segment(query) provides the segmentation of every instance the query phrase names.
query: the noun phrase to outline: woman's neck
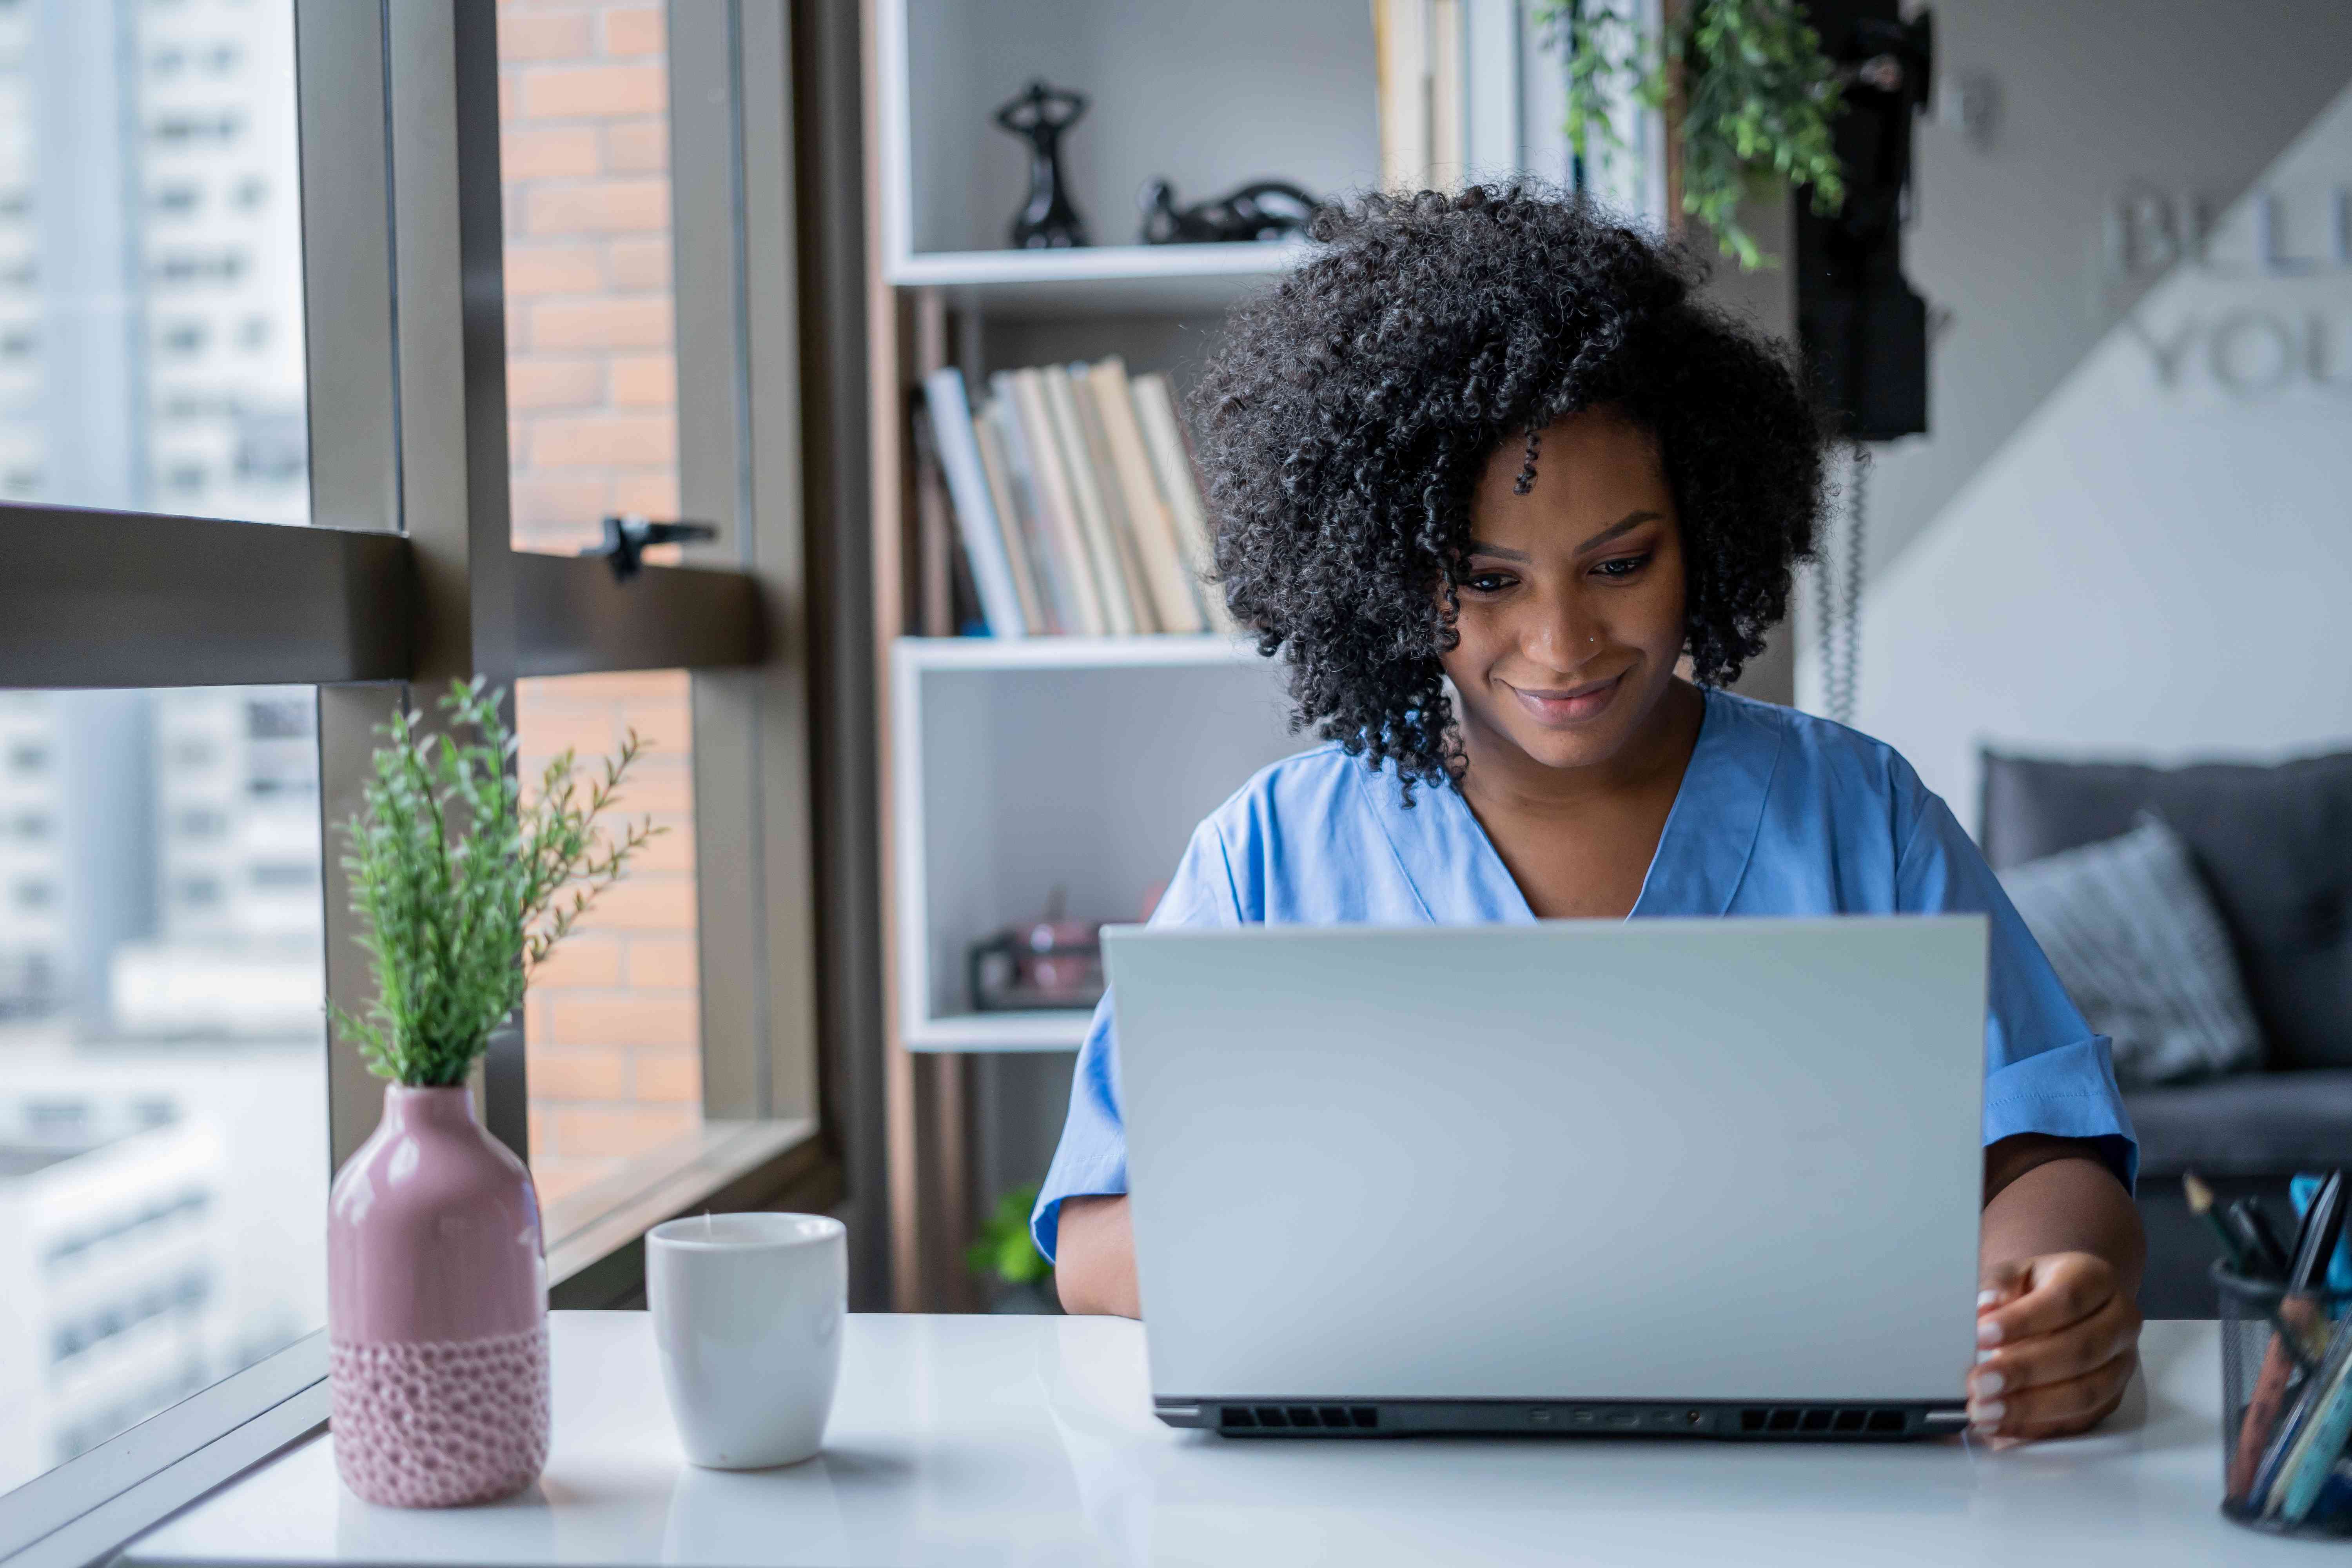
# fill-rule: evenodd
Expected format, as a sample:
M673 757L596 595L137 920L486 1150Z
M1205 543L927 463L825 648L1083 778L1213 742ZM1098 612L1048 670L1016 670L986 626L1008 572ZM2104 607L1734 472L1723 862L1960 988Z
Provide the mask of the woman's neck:
M1616 754L1600 763L1574 768L1555 767L1538 761L1506 736L1465 714L1461 731L1467 767L1461 783L1464 795L1483 819L1496 814L1524 820L1561 820L1585 816L1610 805L1675 793L1693 752L1705 714L1705 697L1697 688L1677 678L1664 690L1648 720Z

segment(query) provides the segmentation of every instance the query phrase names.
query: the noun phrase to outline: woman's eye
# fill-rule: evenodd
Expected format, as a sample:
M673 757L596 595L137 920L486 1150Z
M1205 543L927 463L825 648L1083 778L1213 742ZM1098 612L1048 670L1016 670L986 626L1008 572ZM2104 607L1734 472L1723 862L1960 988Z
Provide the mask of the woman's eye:
M1498 592L1509 585L1512 580L1507 574L1497 573L1475 573L1464 580L1464 586L1476 593L1490 593Z
M1653 559L1649 554L1615 558L1597 563L1593 569L1598 574L1609 579L1622 579L1637 573Z

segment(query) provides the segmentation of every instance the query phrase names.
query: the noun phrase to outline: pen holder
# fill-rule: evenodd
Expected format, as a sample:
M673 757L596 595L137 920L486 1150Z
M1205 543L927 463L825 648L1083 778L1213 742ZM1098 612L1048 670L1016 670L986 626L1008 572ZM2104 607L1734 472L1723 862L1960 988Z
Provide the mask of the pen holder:
M2277 1282L2245 1279L2217 1262L2211 1272L2220 1298L2222 1373L2223 1515L2241 1524L2269 1532L2310 1536L2352 1536L2352 1468L2343 1458L2352 1420L2352 1337L2341 1333L2347 1299L2319 1293L2291 1295Z

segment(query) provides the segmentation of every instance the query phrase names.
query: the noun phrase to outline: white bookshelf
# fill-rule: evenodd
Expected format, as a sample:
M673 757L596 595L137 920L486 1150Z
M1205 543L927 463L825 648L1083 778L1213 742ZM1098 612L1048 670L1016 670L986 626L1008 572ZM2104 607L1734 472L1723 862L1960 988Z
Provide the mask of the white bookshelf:
M874 16L883 271L893 282L924 283L923 264L950 258L960 268L988 253L1006 253L1008 225L1028 192L1026 145L993 124L992 110L1036 78L1087 93L1093 107L1064 138L1063 163L1072 200L1101 252L1237 251L1256 247L1139 247L1137 192L1152 177L1170 179L1181 205L1198 202L1255 179L1286 179L1322 195L1378 183L1380 164L1372 38L1363 0L1186 0L1180 5L1129 0L877 0ZM1140 261L1132 257L1080 264L1064 281L1093 283L1139 277L1223 276L1222 260Z
M1289 732L1281 669L1244 642L1204 636L1115 638L901 638L893 649L890 707L898 1010L901 1045L917 1053L1073 1050L1084 1038L1086 1011L975 1013L965 958L972 943L1038 917L1058 889L1073 919L1110 922L1137 920L1150 893L1173 871L1194 826L1262 766L1312 743Z
M1068 1084L1066 1058L1083 1040L1084 1012L974 1013L965 989L970 943L1040 913L1055 885L1076 920L1132 920L1147 890L1171 872L1194 825L1264 764L1309 743L1287 731L1282 669L1239 643L1195 637L959 639L905 636L928 629L924 503L907 422L922 375L952 363L977 386L993 371L1116 354L1188 390L1234 302L1272 285L1299 260L1300 245L1139 245L1138 191L1164 177L1185 205L1268 178L1334 197L1379 183L1378 77L1369 5L1359 0L862 0L869 47L869 337L877 657L882 660L886 1082L896 1304L908 1310L971 1307L957 1262L972 1217L999 1186L1043 1173ZM1568 169L1559 120L1559 70L1527 50L1537 0L1464 0L1470 156L1483 168ZM1059 252L1010 249L1007 228L1028 191L1027 147L993 125L992 110L1036 78L1087 94L1093 106L1064 140L1065 178L1093 244Z

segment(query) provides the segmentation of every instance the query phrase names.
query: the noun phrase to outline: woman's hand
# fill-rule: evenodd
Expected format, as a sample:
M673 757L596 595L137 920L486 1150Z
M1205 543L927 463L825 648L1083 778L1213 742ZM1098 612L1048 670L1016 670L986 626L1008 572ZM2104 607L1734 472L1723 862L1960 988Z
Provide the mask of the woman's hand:
M2113 1265L2095 1254L2075 1251L2053 1253L1988 1267L1982 1275L1978 1321L1978 1363L1970 1374L1968 1413L1972 1430L2001 1447L2030 1439L2067 1436L2085 1430L2116 1410L2135 1367L2141 1316Z

